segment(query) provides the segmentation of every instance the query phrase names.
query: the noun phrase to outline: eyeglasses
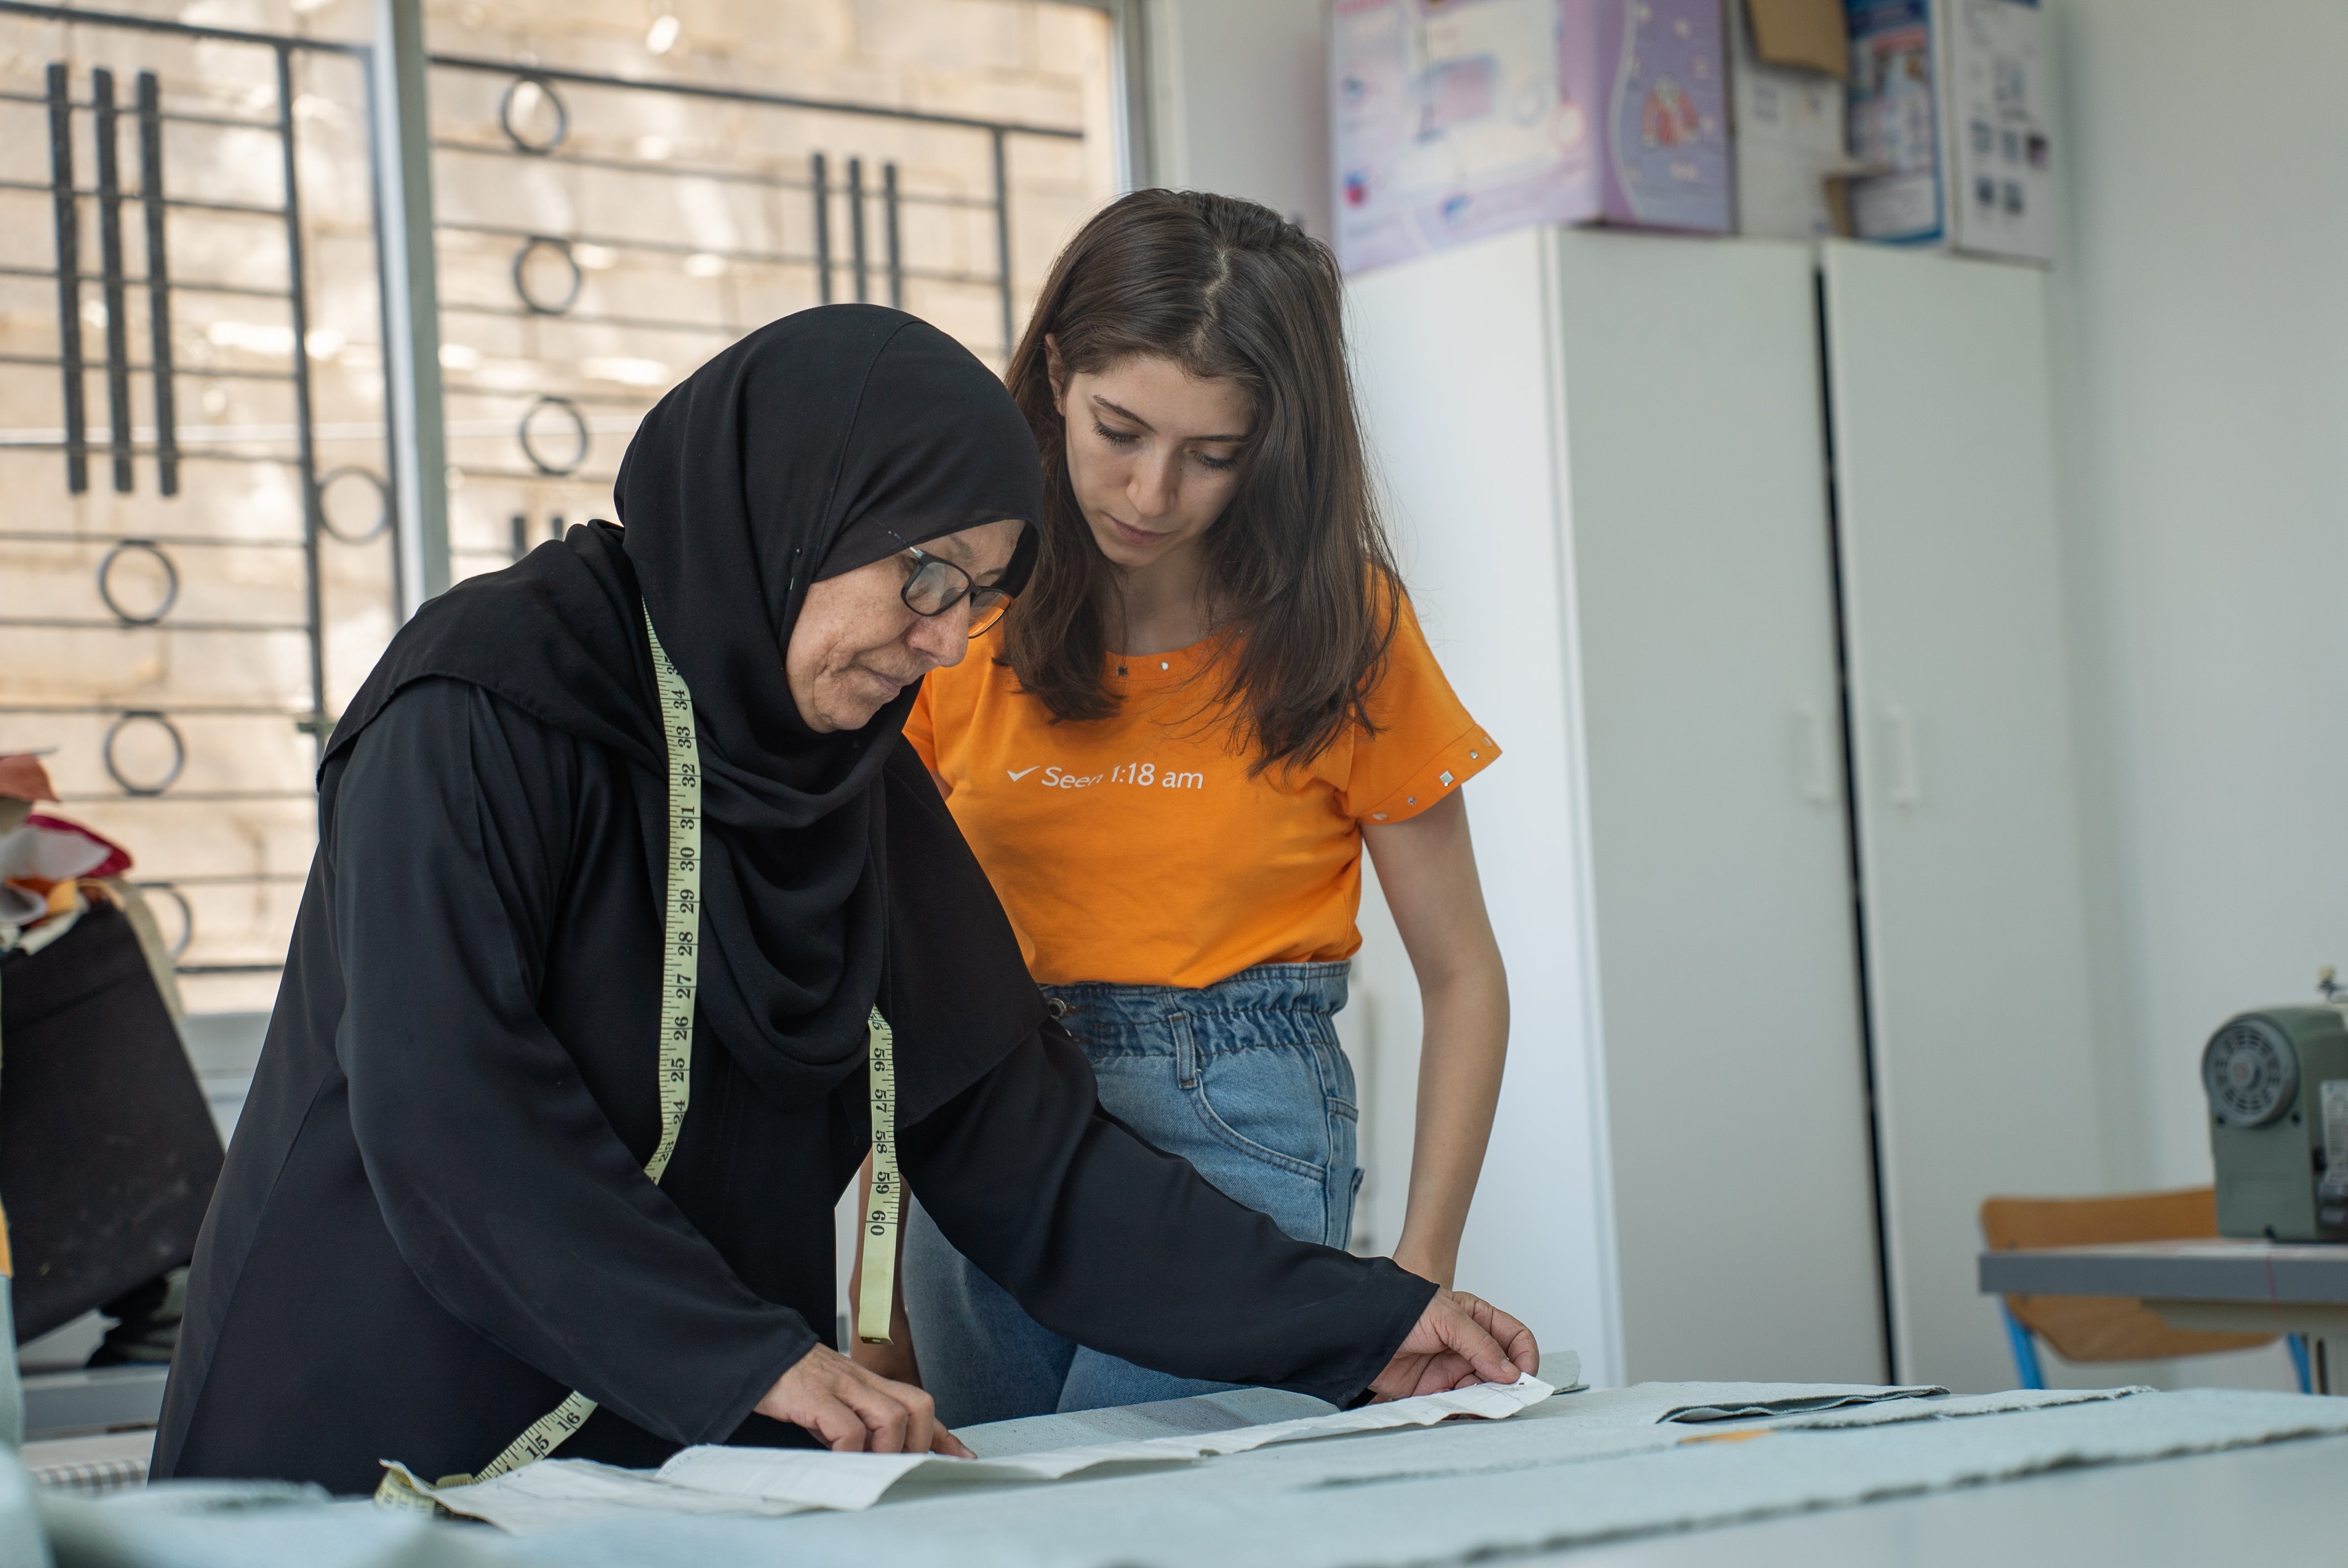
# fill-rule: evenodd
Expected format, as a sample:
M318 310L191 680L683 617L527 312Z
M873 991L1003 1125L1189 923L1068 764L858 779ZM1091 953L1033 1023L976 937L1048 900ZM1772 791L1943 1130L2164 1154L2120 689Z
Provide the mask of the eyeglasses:
M928 618L944 613L966 599L972 607L967 635L974 641L1000 620L1013 600L1013 594L1000 588L978 586L967 572L954 563L907 544L904 553L911 558L912 567L900 592L904 604L917 615ZM902 545L904 541L891 530L881 529Z

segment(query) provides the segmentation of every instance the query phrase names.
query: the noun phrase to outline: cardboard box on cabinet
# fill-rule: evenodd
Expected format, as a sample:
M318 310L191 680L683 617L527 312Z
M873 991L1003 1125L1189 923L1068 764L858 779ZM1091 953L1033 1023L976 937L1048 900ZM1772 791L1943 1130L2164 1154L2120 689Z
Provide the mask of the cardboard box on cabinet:
M1555 222L1725 232L1731 225L1731 186L1722 25L1718 0L1334 0L1330 35L1337 250L1344 269L1354 272L1525 225Z
M1828 183L1853 171L1847 148L1848 113L1844 81L1849 56L1842 0L1727 0L1726 21L1731 63L1732 140L1735 181L1736 232L1750 236L1797 240L1827 237L1838 231Z
M2042 8L2037 0L1848 0L1850 43L1850 153L1872 172L1849 182L1849 200L1852 229L1861 238L1909 244L1946 246L1962 251L2045 263L2054 258L2052 122Z

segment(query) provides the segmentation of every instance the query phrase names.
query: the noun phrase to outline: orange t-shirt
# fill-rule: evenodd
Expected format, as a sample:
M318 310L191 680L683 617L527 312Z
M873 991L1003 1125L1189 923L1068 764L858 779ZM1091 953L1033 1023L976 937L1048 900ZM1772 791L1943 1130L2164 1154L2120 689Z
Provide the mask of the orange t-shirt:
M1200 709L1217 690L1206 643L1166 654L1108 657L1107 685L1123 699L1118 712L1097 723L1057 723L999 660L1000 631L975 643L961 665L931 672L906 723L906 737L949 789L949 806L1006 907L1034 978L1045 985L1089 981L1205 987L1260 963L1343 959L1357 950L1363 823L1406 821L1488 764L1498 750L1452 692L1406 601L1384 676L1368 704L1377 733L1349 732L1303 768L1249 774L1249 759L1232 746L1230 724L1201 723Z

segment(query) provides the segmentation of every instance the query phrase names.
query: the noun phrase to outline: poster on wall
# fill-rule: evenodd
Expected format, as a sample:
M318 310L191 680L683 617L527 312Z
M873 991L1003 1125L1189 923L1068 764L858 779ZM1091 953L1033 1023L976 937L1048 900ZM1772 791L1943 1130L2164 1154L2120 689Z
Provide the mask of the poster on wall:
M1950 15L1950 115L1954 151L1951 204L1959 250L2051 262L2054 240L2050 97L2044 56L2043 12L2037 0L1954 0Z
M2044 262L2053 259L2054 228L2050 104L2044 57L2042 9L2037 0L1849 0L1851 58L1849 100L1851 155L1873 172L1850 183L1852 229L1861 238L1909 244L1944 245L1969 252Z

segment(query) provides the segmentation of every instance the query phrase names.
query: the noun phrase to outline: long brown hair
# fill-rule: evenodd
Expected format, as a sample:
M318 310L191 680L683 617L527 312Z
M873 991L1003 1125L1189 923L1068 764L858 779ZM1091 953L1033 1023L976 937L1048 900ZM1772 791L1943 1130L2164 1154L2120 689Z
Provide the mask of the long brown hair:
M1205 535L1206 586L1227 672L1209 705L1229 714L1255 770L1311 761L1353 725L1370 730L1366 702L1383 671L1401 587L1375 505L1345 358L1339 273L1329 250L1265 207L1232 197L1149 189L1126 196L1093 217L1056 261L1006 377L1038 443L1046 484L1035 573L1004 623L1006 658L1021 684L1061 721L1098 720L1117 708L1101 676L1115 604L1110 564L1099 550L1070 487L1064 422L1055 405L1045 338L1054 339L1066 374L1097 372L1132 354L1165 357L1195 377L1232 380L1248 389L1254 413L1231 502Z

